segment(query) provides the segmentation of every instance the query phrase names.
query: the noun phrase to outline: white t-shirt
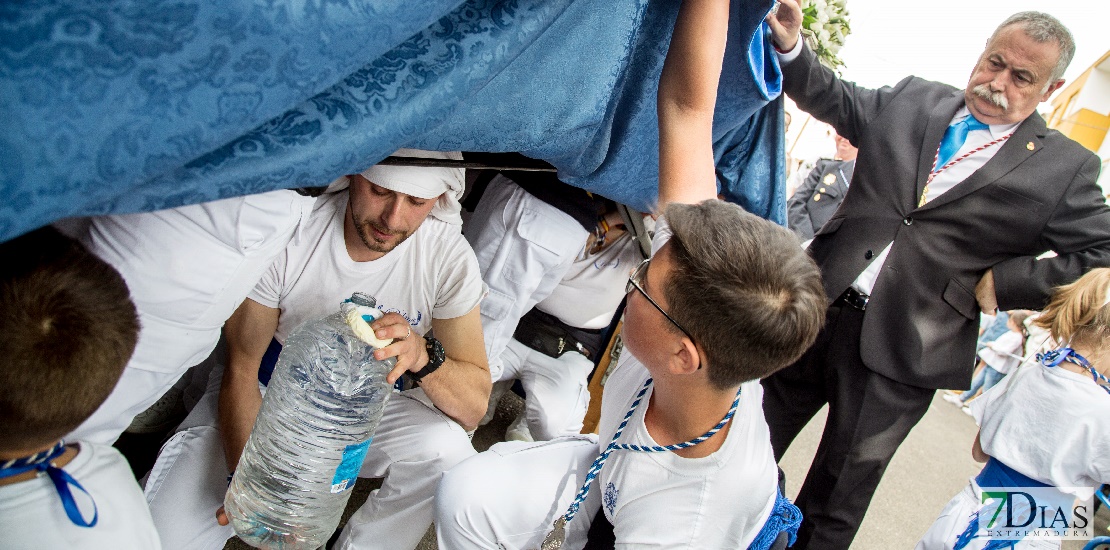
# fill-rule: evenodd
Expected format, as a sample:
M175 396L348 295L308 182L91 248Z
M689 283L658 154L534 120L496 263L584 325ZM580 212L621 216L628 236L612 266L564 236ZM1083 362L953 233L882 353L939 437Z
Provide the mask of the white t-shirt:
M282 344L291 332L304 322L320 318L338 311L339 304L356 292L366 292L377 299L378 308L386 312L398 312L409 320L414 332L422 335L428 332L432 318L449 319L460 317L475 308L483 297L483 285L474 252L456 227L429 216L410 237L381 258L367 262L354 262L345 248L343 229L348 193L342 192L320 199L298 242L288 247L261 278L249 297L260 304L281 310L275 339Z
M598 254L586 256L583 252L573 263L563 278L548 297L538 303L535 307L544 312L552 315L569 326L586 329L600 329L608 326L625 295L625 285L629 276L642 259L638 244L626 233Z
M1012 330L1008 330L993 341L987 343L984 348L979 351L979 357L990 367L1003 374L1008 374L1020 361L1019 357L1023 352L1022 347L1023 339L1021 334Z
M746 548L765 524L775 504L777 489L777 471L762 406L763 390L757 380L743 384L740 401L723 445L708 457L684 458L672 452L653 453L617 450L608 458L598 478L603 511L614 526L618 548L625 545L667 548ZM627 350L607 381L603 398L599 435L601 449L607 445L649 375L641 363ZM644 417L652 392L650 387L618 441L643 445L656 445L645 427Z
M0 486L0 547L15 550L50 548L66 549L159 550L161 544L144 497L126 461L117 450L109 446L80 442L78 454L63 468L91 495L98 515L96 525L92 527L77 526L68 518L56 489L49 477L45 475L10 485ZM93 507L85 493L71 486L74 499L86 521L92 519Z
M1071 372L1059 367L1051 367L1035 364L1019 369L969 405L980 427L980 439L983 451L1024 475L1056 487L1086 487L1081 491L1069 491L1084 499L1092 497L1092 489L1110 481L1110 395L1095 384L1090 376Z

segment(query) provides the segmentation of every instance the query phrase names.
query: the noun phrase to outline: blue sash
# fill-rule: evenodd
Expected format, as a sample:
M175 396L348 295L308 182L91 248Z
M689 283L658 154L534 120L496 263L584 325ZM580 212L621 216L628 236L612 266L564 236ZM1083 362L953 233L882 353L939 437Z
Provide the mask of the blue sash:
M986 487L991 488L995 487L1006 488L1015 487L1049 488L1053 486L1033 479L1007 466L992 456L975 480L977 485L981 488ZM974 539L978 537L980 513L984 510L982 506L971 515L968 526L956 539L953 550L962 550ZM1017 536L1013 538L990 538L982 550L1014 549L1024 536ZM1069 505L1074 498L1061 492L1059 499L1053 498L1050 504L1054 506L1059 505ZM1009 505L1013 506L1013 499Z
M781 532L787 532L789 537L788 546L794 544L802 519L802 513L795 505L780 492L776 492L776 501L770 516L748 548L752 550L768 550L774 543Z

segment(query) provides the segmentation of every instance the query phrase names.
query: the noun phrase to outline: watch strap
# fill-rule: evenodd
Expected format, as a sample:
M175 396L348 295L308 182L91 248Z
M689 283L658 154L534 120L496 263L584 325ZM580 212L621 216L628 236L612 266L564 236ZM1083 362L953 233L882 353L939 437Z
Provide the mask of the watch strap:
M445 362L446 358L445 352L441 343L433 337L427 336L425 340L426 349L428 357L428 363L418 371L412 372L410 370L409 375L418 383L425 377L434 372Z

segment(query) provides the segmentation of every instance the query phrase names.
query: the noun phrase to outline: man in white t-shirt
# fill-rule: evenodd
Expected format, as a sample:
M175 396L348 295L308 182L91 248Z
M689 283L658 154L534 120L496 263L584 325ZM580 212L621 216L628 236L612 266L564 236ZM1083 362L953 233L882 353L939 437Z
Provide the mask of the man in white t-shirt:
M538 548L549 531L554 539L565 533L565 548L582 548L592 524L606 520L612 524L616 547L767 548L780 532L798 528L797 511L778 494L776 468L763 411L759 379L792 362L813 342L822 323L826 302L817 267L801 250L791 232L717 199L712 149L712 116L723 56L729 3L721 0L685 0L681 6L659 87L660 167L660 219L651 260L642 264L629 279L623 332L625 351L605 386L599 440L589 435L539 443L504 442L450 470L439 485L435 522L441 548Z
M264 355L277 349L300 323L330 314L355 291L370 294L386 314L372 325L379 338L395 341L377 352L378 358L397 357L396 367L387 379L392 383L405 373L416 379L419 387L391 396L361 470L363 477L385 477L383 484L348 522L335 548L414 548L431 523L433 491L441 473L474 453L466 433L484 414L491 384L483 347L478 308L484 290L474 255L459 231L458 198L463 188L462 169L376 166L349 178L350 189L319 201L300 239L281 255L225 326L228 366L215 368L210 390L163 449L146 485L146 494L165 548L220 548L232 533L217 516L226 488L226 476L234 469L261 406L260 379L268 379ZM402 150L397 155L445 158L443 153Z

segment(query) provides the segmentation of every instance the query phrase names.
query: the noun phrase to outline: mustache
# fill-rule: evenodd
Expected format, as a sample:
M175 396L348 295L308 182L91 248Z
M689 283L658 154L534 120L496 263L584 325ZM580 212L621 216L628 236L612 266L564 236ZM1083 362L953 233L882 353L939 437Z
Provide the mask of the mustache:
M1008 101L1002 91L992 92L987 84L980 84L972 89L973 93L980 98L989 102L995 106L1008 111Z

